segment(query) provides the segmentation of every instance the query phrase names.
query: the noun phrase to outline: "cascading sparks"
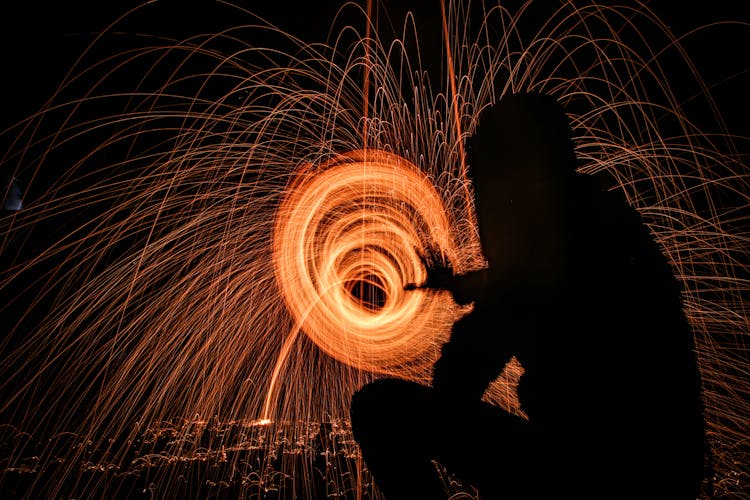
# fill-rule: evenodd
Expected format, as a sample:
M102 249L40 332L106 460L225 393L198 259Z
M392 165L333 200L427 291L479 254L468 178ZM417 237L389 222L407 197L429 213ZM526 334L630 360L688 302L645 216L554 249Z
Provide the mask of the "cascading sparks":
M705 81L683 44L712 40L717 30L731 30L745 40L748 23L727 21L678 35L645 4L606 6L595 0L538 5L509 8L497 3L472 24L467 1L445 1L442 18L443 47L428 47L411 15L394 43L376 16L350 1L330 28L331 40L310 44L267 23L236 4L237 27L178 40L137 35L134 48L110 55L109 36L119 52L133 11L102 32L39 112L0 133L0 140L11 146L0 155L0 173L27 183L24 208L0 217L0 291L3 295L0 377L0 442L22 434L49 445L30 447L25 436L12 450L0 476L31 464L38 473L29 497L103 497L117 481L108 467L132 476L132 443L141 442L144 428L183 417L189 425L176 429L177 461L186 455L183 442L203 443L193 424L213 420L280 424L346 419L352 394L365 383L386 374L424 383L455 318L464 313L445 292L403 289L426 277L419 253L450 263L458 273L479 268L482 262L466 177L464 142L475 130L480 112L508 93L531 91L554 95L570 112L580 169L620 192L641 213L683 285L686 313L694 330L703 383L708 437L713 455L717 496L746 491L750 470L747 451L749 294L747 230L750 187L746 135L728 130L712 93L735 78ZM523 367L513 361L485 393L485 400L520 414L515 390ZM419 52L426 47L444 53L443 78L431 80ZM243 449L228 468L236 485L250 477ZM285 477L312 475L311 464L283 459ZM152 483L171 491L183 469L169 467ZM81 477L81 462L104 470L88 484ZM56 451L55 437L77 435L81 443ZM339 468L339 485L356 476L360 492L368 479ZM735 77L749 75L739 56ZM107 450L99 463L90 450ZM143 443L138 451L143 458L151 448ZM695 117L710 109L714 118Z
M359 369L417 379L424 378L435 359L435 354L457 316L458 309L447 293L404 291L407 283L421 283L427 277L420 256L434 249L448 262L459 262L444 204L429 178L414 165L402 157L382 151L361 150L345 154L324 165L303 168L293 182L277 213L273 242L273 253L275 274L288 308L296 321L296 329L284 343L288 347L300 329L324 352L338 360ZM286 351L282 348L281 363Z

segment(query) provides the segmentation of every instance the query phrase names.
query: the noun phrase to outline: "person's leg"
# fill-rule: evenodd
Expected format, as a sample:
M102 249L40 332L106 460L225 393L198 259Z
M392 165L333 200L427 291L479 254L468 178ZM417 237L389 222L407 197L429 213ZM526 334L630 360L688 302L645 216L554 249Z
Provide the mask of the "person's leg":
M433 499L446 498L443 484L432 462L434 456L435 424L430 410L432 406L431 388L397 379L382 379L367 385L354 395L351 406L352 431L355 439L360 446L363 458L377 485L387 499Z
M440 427L436 433L439 437L439 444L435 448L435 459L461 480L477 488L483 500L505 499L540 498L535 493L538 488L535 478L538 474L533 450L540 448L539 443L532 437L533 428L530 423L495 406L478 401L458 403L441 401L438 397L436 415Z
M356 393L352 401L351 414L354 437L361 447L364 460L381 490L389 500L401 498L446 498L444 486L432 462L436 460L461 479L477 487L485 499L531 491L535 485L529 483L530 469L529 452L534 445L530 439L529 423L498 408L478 401L460 403L441 399L433 389L403 380L385 379L369 384Z

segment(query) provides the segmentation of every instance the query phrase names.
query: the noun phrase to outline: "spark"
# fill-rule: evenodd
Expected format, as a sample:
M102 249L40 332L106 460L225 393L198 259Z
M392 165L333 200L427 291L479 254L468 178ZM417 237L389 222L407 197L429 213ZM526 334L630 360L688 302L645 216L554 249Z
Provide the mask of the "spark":
M686 312L693 327L703 381L706 415L720 494L741 490L750 472L743 450L750 397L748 377L748 215L750 184L744 137L726 130L709 88L678 38L644 5L614 7L567 1L536 22L531 1L514 10L495 5L470 37L463 2L440 3L448 77L435 88L418 61L418 31L408 18L402 36L389 44L373 23L372 2L364 9L352 3L343 7L329 44L308 44L235 6L244 26L176 41L156 37L120 53L88 58L119 25L114 22L81 58L44 109L1 135L10 144L0 164L25 183L24 208L0 218L0 254L10 262L0 273L5 315L14 317L2 342L0 415L8 428L36 436L78 436L53 484L34 486L54 497L77 472L73 465L91 449L104 450L107 463L125 466L140 435L160 422L188 419L174 430L180 443L199 443L209 419L249 423L270 432L291 422L333 421L346 418L350 397L362 384L386 374L428 383L430 369L456 318L467 312L445 294L403 289L426 276L418 254L450 263L459 273L483 267L463 146L483 110L508 92L535 91L554 95L570 111L581 172L599 177L640 211L683 284ZM514 389L524 369L515 360L485 394L485 399L522 415ZM695 120L671 84L677 76L695 89L690 104L701 101L715 119L709 128ZM278 38L278 47L253 44L259 32ZM143 77L125 92L116 85L135 71ZM63 163L58 182L45 186L43 178ZM28 233L47 237L41 249L26 243ZM364 37L352 23L342 26L342 20L360 19ZM91 483L80 496L108 485ZM262 472L253 472L257 484L267 484ZM746 33L747 24L723 24ZM58 456L47 449L39 461Z
M461 263L443 201L426 175L401 157L379 150L348 152L330 164L301 169L276 213L273 246L275 275L290 313L295 318L295 329L286 336L273 376L263 415L269 415L274 385L278 382L278 367L283 366L299 331L303 330L318 348L337 360L360 370L427 382L437 353L435 346L447 341L446 334L460 313L446 294L405 292L405 284L425 281L426 275L419 256L428 253L426 248L439 248L444 254L444 260ZM365 286L370 290L370 297L356 290ZM372 296L376 293L383 295L375 304Z

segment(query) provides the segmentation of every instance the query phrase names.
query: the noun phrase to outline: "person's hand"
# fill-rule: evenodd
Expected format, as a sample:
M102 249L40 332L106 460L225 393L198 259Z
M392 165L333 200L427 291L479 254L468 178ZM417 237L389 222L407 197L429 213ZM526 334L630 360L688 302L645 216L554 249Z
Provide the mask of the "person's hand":
M429 255L434 257L430 258L425 254L416 249L414 250L427 272L427 279L420 285L413 283L408 283L403 287L406 291L426 288L433 289L452 290L455 277L453 269L450 263L444 264L442 259L436 250L429 251Z

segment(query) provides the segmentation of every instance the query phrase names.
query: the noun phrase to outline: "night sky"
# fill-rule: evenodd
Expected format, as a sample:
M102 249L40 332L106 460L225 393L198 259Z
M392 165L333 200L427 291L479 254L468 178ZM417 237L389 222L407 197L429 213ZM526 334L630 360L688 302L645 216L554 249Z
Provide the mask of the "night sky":
M123 13L144 3L134 0L107 2L84 0L54 2L47 0L4 2L0 8L0 89L0 129L4 129L39 110L56 88L74 62L97 34ZM684 44L711 91L729 131L739 136L750 136L749 103L747 96L750 62L747 48L746 29L726 25L720 28L713 28L686 40ZM238 15L237 11L212 0L155 0L119 26L124 35L111 36L98 43L97 50L83 66L109 55L115 54L132 45L138 33L182 39L192 35L210 33L252 21L249 16ZM401 32L406 11L414 12L421 40L420 53L424 67L438 87L444 83L445 68L439 0L382 0L373 2L377 7L377 23L381 37L385 43ZM333 19L344 2L339 0L320 2L253 1L237 2L290 33L310 42L325 42ZM750 3L733 0L720 0L704 3L657 0L648 4L676 34L685 33L703 24L732 20L750 22ZM721 132L701 99L695 99L696 84L676 75L669 82L692 119L707 132ZM546 16L548 2L537 2L527 17L535 24ZM114 91L130 92L142 75L137 71L131 71L133 82L124 81L121 71L119 85ZM478 25L485 8L479 0L471 3L472 25ZM259 31L256 40L247 40L260 46L273 45L277 40L269 40ZM25 204L33 201L37 194L26 189L21 178ZM0 136L0 149L6 150L13 135ZM44 184L49 185L58 174L47 170ZM510 10L524 3L516 0L504 3ZM86 90L85 86L67 97L77 97ZM361 17L357 16L349 22L361 24ZM355 24L355 28L364 34L364 27ZM116 114L119 109L101 111ZM2 173L2 179L6 179L11 173ZM359 2L365 8L366 0Z
M141 3L134 0L99 2L80 0L58 2L29 0L24 2L4 2L0 8L0 87L0 127L4 128L37 111L49 97L81 52L97 34L121 13ZM750 136L749 105L747 95L750 61L747 49L746 31L728 25L720 29L712 29L703 36L686 40L685 45L710 88L730 132L740 136ZM179 39L195 34L209 33L251 21L234 10L211 0L198 1L158 0L145 7L121 27L129 33L144 33ZM414 11L422 41L421 54L426 70L441 84L444 70L439 1L384 0L378 3L377 22L384 39L400 31L407 10ZM243 3L281 28L311 42L325 42L331 23L342 2L337 1L315 2L248 2ZM706 3L678 2L679 8L669 7L673 2L659 0L650 4L675 33L684 33L704 23L739 20L750 23L750 3L733 0L710 1L710 11L705 11ZM690 99L695 89L694 83L687 84L676 77L669 82L690 113L692 119L710 121L702 109L691 109ZM130 36L112 36L98 45L103 56L121 51ZM123 92L129 92L141 77L136 70L132 74L133 82L119 81ZM480 2L473 2L472 14L475 21L480 20L483 8ZM11 136L0 136L0 148L5 149ZM272 43L259 34L255 44ZM33 201L33 193L27 193L26 201ZM10 173L0 172L5 179ZM45 174L54 178L58 173ZM718 131L711 122L712 131Z
M141 3L134 0L111 2L76 0L61 2L31 0L23 2L4 2L0 8L0 87L0 127L4 128L37 111L49 97L76 59L96 35L123 12ZM750 136L749 105L747 95L750 61L747 49L746 31L728 25L720 29L712 29L703 36L686 40L685 45L710 88L730 132L740 136ZM148 5L121 26L128 34L143 33L180 39L196 34L210 33L251 21L249 17L238 15L237 11L210 0L195 1L159 0ZM405 12L414 11L422 41L421 54L425 69L441 84L444 70L439 1L405 0L383 0L378 2L377 21L382 37L386 39L401 31ZM247 2L238 2L287 31L311 42L325 42L331 21L343 3L339 1L313 2ZM750 3L733 0L710 1L710 11L705 11L706 3L658 1L649 3L675 33L684 33L702 24L730 20L750 22ZM703 109L691 109L690 98L695 89L693 81L688 84L676 77L669 82L694 119L710 123L711 131L718 131ZM102 57L121 51L134 36L111 36L98 45ZM129 92L142 76L134 70L131 82L120 81L120 91ZM483 11L481 2L473 2L471 15L477 25ZM12 135L0 136L0 148L4 151ZM271 42L259 34L257 40L248 42L264 45ZM45 174L49 184L63 169ZM33 202L35 193L25 193L25 202ZM36 231L46 238L52 237L47 231ZM0 314L0 321L4 321L2 314L14 314L6 310ZM12 173L0 172L3 180ZM507 2L510 8L522 2ZM3 255L0 264L10 255ZM543 8L536 15L544 15ZM355 26L363 33L363 26Z
M44 0L5 0L0 8L0 131L38 110L47 100L78 56L97 34L122 13L143 2L134 0L100 1L84 0L56 1ZM748 85L750 73L732 77L744 71L750 72L747 30L727 26L720 29L712 29L704 36L686 41L685 45L710 87L729 130L740 136L750 136ZM195 34L209 33L247 22L248 18L237 15L237 11L210 0L155 0L121 27L131 33L146 33L179 39ZM284 30L310 42L325 42L331 23L343 1L234 0L235 2L276 24ZM384 37L400 32L405 14L409 9L414 12L423 41L421 52L427 70L435 77L441 77L443 53L441 34L439 0L372 0L378 7L378 24ZM675 33L684 33L702 24L729 20L750 22L750 2L743 0L715 0L708 2L658 0L648 3ZM669 82L683 101L688 102L695 87L676 80ZM99 45L101 53L116 52L122 47L121 40L114 36ZM472 13L475 19L481 18L482 6L480 1L473 1ZM5 153L8 137L0 136L0 154ZM710 122L701 109L693 118ZM511 8L524 2L511 1L504 4ZM266 42L260 34L256 43L262 45ZM124 81L121 88L127 89L131 83ZM0 170L0 180L9 174ZM360 5L366 5L366 0L359 0ZM133 82L141 76L133 74ZM356 26L363 34L365 28Z
M0 123L7 124L35 110L49 94L74 59L94 33L98 32L120 13L141 2L130 0L107 2L84 0L57 2L46 0L4 1L0 11L0 53L2 57L2 84ZM127 25L134 31L179 37L195 33L209 32L244 21L235 11L210 0L157 0L143 10L144 14ZM238 1L243 5L307 41L324 41L331 22L342 1L307 2L293 1ZM740 37L740 30L728 27L710 30L710 36L687 44L698 66L709 82L720 82L731 74L749 66L746 40ZM659 0L649 4L676 33L684 32L702 23L732 19L750 21L748 2L733 0L718 0L710 2L679 2ZM386 34L391 26L399 26L407 9L415 13L422 37L427 41L422 48L422 56L433 73L441 58L439 1L397 0L382 0L377 23ZM743 126L747 132L747 99L743 94L743 79L722 83L715 95L724 109L732 130ZM481 1L472 3L472 12L478 16L482 10ZM522 2L511 1L504 4L511 7Z

